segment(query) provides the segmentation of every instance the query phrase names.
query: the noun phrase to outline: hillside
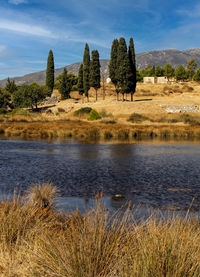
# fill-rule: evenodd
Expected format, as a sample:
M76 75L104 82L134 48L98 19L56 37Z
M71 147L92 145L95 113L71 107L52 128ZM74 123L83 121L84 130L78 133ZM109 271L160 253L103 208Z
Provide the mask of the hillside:
M137 65L138 69L142 69L143 68L149 64L154 65L158 65L162 66L166 63L170 63L174 66L172 67L176 67L180 64L184 64L182 65L186 66L189 59L194 57L199 67L200 65L200 48L196 48L194 49L189 49L181 51L176 49L160 50L146 52L138 54L136 56Z
M193 49L189 49L181 51L176 49L160 50L151 51L137 54L136 57L137 68L140 69L144 68L147 64L155 65L153 64L162 66L166 63L171 63L175 67L180 64L187 65L187 61L191 58L194 57L199 67L200 65L200 48ZM44 84L45 80L45 71L40 71L42 72L38 72L25 75L26 76L11 78L15 80L17 85L24 84L24 83L28 84L34 81L40 84ZM108 68L109 60L105 59L101 59L101 71L108 75ZM79 62L67 66L67 70L73 72L77 75L80 64ZM55 69L55 76L57 77L63 70L63 68ZM5 86L7 80L5 79L0 81L0 86L3 87Z

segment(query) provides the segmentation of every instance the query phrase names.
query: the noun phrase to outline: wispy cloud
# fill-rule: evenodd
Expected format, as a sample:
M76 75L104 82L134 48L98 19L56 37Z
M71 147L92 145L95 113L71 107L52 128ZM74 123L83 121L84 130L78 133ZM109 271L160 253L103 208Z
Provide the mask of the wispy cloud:
M9 56L10 56L12 51L11 51L4 45L0 45L0 58L3 59Z
M1 45L0 46L0 53L4 52L7 48L5 47L7 46Z
M8 2L11 4L17 5L27 3L27 0L9 0Z
M200 4L198 4L194 6L186 9L179 9L177 10L177 14L189 17L195 18L200 16Z
M22 33L34 36L38 36L51 38L55 38L55 35L49 30L41 26L31 25L14 21L8 20L2 20L4 19L0 20L0 29L8 30L10 31Z

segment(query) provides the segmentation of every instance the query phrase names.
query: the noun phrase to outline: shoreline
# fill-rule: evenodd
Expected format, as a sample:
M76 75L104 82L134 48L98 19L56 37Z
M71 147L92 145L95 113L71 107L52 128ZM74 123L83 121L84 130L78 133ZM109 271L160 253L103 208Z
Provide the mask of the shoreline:
M174 140L200 140L200 125L196 125L180 124L182 125L174 124L153 124L149 125L145 124L141 124L103 123L98 121L94 122L89 122L78 120L70 120L44 121L26 122L18 120L19 121L5 122L0 122L0 135L6 138L13 137L23 139L72 139L82 141L109 141L113 140L124 141L135 141L148 139L153 140L153 139Z

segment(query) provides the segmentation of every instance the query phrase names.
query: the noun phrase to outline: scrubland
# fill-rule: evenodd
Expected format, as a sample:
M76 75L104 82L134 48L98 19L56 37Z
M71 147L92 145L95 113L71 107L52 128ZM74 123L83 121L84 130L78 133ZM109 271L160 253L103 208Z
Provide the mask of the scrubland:
M177 216L166 218L151 216L147 219L139 222L134 219L134 214L128 210L123 214L121 210L116 214L111 214L103 206L101 198L97 199L95 207L84 214L77 212L70 214L60 212L55 208L53 200L58 195L56 188L49 184L32 186L23 196L15 194L12 200L2 200L0 204L0 276L28 276L47 276L51 277L78 276L97 277L140 276L172 276L200 276L200 224L197 218L192 219L187 214L185 218Z
M140 139L147 138L196 139L200 139L200 114L198 111L189 113L171 113L166 111L165 106L195 106L199 107L200 99L200 84L192 82L163 85L138 84L133 103L130 100L130 95L127 96L127 101L123 102L119 96L120 101L116 101L115 87L111 84L105 84L105 101L103 97L102 87L98 92L98 101L95 103L95 91L91 89L89 92L89 102L82 103L81 96L76 92L71 92L71 98L55 104L41 106L39 112L32 112L29 110L17 110L5 115L0 115L0 134L6 136L11 136L23 138L45 138L49 139L56 138L65 139L63 138L88 139ZM101 117L97 120L91 121L88 120L89 114L76 112L82 108L95 109ZM54 93L59 97L59 93L55 89Z

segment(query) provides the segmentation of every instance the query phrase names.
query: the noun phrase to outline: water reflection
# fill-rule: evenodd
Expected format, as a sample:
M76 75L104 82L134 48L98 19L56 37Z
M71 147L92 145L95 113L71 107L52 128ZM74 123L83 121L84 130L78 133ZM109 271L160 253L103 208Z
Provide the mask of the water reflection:
M13 141L1 140L0 145L0 191L5 193L19 184L22 191L33 183L51 182L59 188L61 192L62 199L71 198L70 203L76 200L85 207L89 206L95 194L103 190L107 205L114 209L124 203L114 201L112 196L116 194L122 194L128 202L132 202L134 206L141 205L147 205L153 207L173 207L178 210L183 209L187 209L190 205L194 196L196 199L193 204L194 209L198 210L200 206L200 149L199 144L180 144L176 143L154 144L82 144L70 141L69 143L55 142L54 143L35 141Z

